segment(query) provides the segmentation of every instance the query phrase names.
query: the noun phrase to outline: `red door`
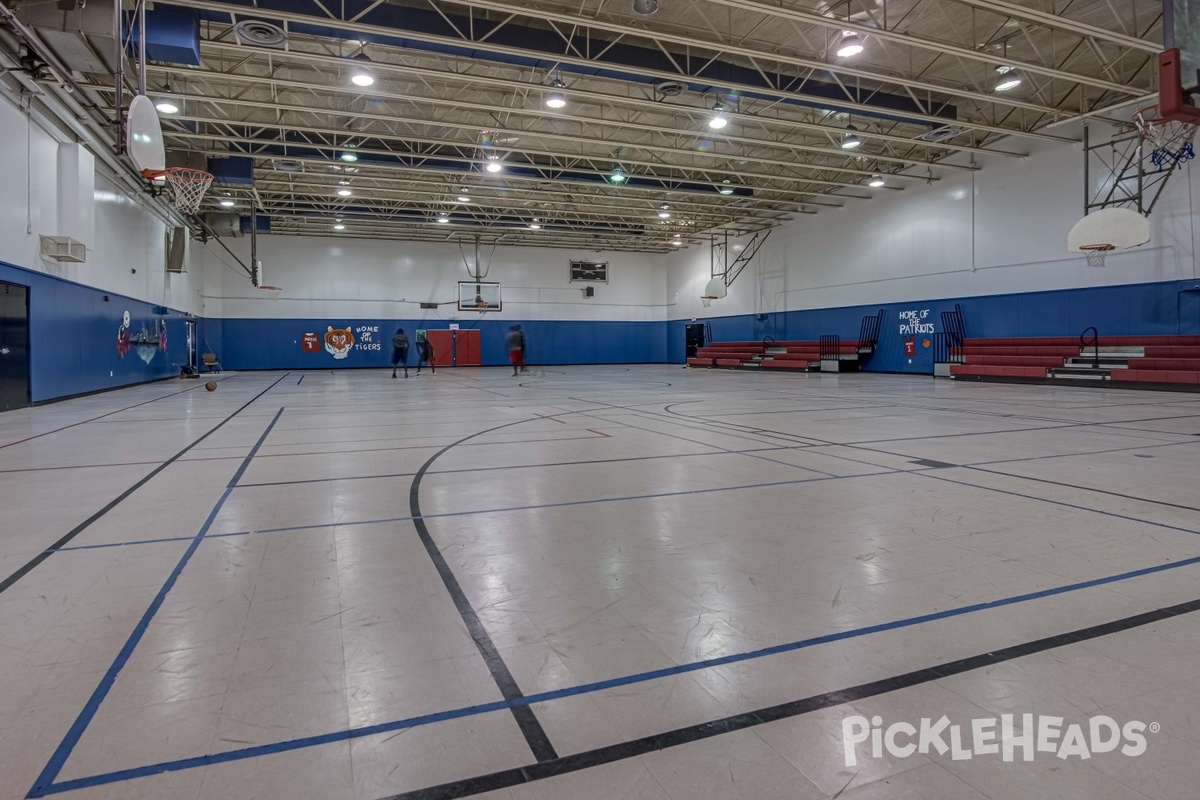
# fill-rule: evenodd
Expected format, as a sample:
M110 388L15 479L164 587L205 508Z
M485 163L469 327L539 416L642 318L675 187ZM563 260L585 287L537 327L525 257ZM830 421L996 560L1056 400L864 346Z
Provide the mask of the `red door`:
M440 366L479 366L481 362L480 331L476 330L428 330L426 335L434 349L436 364Z
M428 330L426 334L427 339L433 348L435 361L437 366L451 366L452 350L451 330Z
M480 332L476 330L459 330L448 332L454 334L456 339L456 351L457 357L456 362L458 366L479 366L481 362L481 355Z

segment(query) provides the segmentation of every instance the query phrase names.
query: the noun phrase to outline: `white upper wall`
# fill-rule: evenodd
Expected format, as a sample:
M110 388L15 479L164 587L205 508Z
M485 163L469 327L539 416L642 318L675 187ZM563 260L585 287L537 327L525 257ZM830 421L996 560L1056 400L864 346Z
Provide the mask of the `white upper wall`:
M1083 153L1080 144L1037 144L1009 138L1005 149L1029 148L1028 158L988 157L975 174L935 167L936 182L890 178L905 191L877 191L871 200L845 200L845 207L798 218L776 230L724 299L703 310L699 298L710 271L708 246L704 244L666 255L527 248L482 248L489 280L501 281L505 308L500 318L584 320L657 320L826 307L1194 278L1198 275L1193 226L1200 166L1189 165L1172 179L1151 218L1153 240L1142 247L1109 255L1107 269L1094 270L1064 248L1067 231L1083 212ZM280 299L270 301L253 288L228 253L215 244L189 246L187 275L164 272L166 221L154 212L144 195L120 184L97 156L92 226L67 217L74 204L58 194L73 183L59 167L77 162L60 156L60 145L72 146L73 137L35 112L30 116L13 90L0 85L0 260L102 289L210 317L450 319L459 316L454 309L457 282L469 278L462 251L454 244L263 235L258 244L267 282L285 287ZM59 263L40 257L38 236L90 231L85 264ZM588 300L568 278L569 260L608 261L611 283L595 285L595 297ZM225 241L248 264L249 238ZM435 311L419 310L421 301L447 303ZM1094 126L1093 142L1107 134Z
M935 168L936 183L889 177L889 183L906 187L901 192L875 191L871 200L846 199L843 207L804 216L776 230L723 299L704 310L699 298L710 275L709 254L704 246L668 256L668 292L678 294L679 302L670 318L743 314L913 300L985 295L1195 278L1198 274L1192 224L1196 211L1192 196L1200 186L1200 166L1190 165L1173 176L1151 217L1152 240L1142 247L1109 255L1106 269L1088 269L1084 257L1066 251L1067 232L1083 214L1083 153L1081 144L1038 144L1026 158L987 157L976 174ZM1009 151L1028 144L1011 138L1000 145ZM1102 141L1108 132L1094 126L1091 141ZM1093 175L1094 184L1108 177Z
M76 140L36 111L28 115L11 90L0 85L0 261L63 278L110 292L202 315L201 272L193 267L188 275L165 273L165 236L167 223L148 208L145 198L111 180L107 170L96 157L95 182L71 180L60 169L68 169L70 160L60 164L60 145L70 149ZM88 237L85 263L58 262L40 257L39 235L71 235ZM81 225L76 211L84 203L94 204L94 217L90 225ZM74 198L59 197L61 189L72 185L82 185L88 197ZM200 262L195 253L189 253L189 262Z
M273 301L254 288L235 260L213 242L203 250L207 270L219 276L220 295L206 298L207 308L219 308L221 317L404 319L444 319L473 318L479 315L457 313L457 282L471 280L467 265L475 262L474 246L445 243L403 242L344 238L259 235L257 256L262 263L263 283L280 286L284 291ZM660 320L666 318L666 265L654 255L586 250L481 246L480 254L487 280L501 282L503 311L488 318L532 320ZM570 283L569 262L576 259L609 263L609 283ZM249 236L225 241L244 263L249 264ZM419 309L420 302L443 303L437 311ZM593 298L584 298L582 289L590 284L596 290Z

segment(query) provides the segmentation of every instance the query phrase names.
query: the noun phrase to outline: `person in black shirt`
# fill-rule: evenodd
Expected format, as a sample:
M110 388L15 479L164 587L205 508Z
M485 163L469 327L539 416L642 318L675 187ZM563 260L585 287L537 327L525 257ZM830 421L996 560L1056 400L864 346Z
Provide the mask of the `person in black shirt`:
M410 344L409 340L403 329L398 329L392 338L393 349L392 362L392 379L397 378L397 366L403 362L404 378L408 377L407 361Z

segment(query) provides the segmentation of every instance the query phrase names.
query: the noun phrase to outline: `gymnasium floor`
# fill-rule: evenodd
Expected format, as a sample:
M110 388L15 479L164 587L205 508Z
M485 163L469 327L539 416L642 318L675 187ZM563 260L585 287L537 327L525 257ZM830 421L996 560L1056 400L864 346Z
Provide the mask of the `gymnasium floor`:
M452 371L395 381L384 372L224 373L214 394L193 383L165 382L0 415L1 528L0 683L0 798L391 798L835 798L1199 798L1200 685L1200 395L941 382L900 376L752 374L648 366L560 368L515 380L505 369ZM842 720L859 714L889 724L947 717L970 738L974 719L1063 717L1062 728L1101 715L1147 725L1145 753L1105 752L1011 763L994 754L873 754L866 740L847 767Z

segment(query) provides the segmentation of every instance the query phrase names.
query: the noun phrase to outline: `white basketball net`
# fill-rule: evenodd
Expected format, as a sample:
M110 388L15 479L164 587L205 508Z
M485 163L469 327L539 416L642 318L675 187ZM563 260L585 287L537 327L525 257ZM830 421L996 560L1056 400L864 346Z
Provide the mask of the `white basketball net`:
M1153 106L1136 111L1133 118L1144 143L1149 146L1145 156L1158 171L1170 170L1195 157L1193 142L1196 131L1196 125L1190 122L1161 119L1157 107Z
M1098 246L1094 247L1087 247L1083 250L1087 259L1087 266L1091 268L1101 268L1105 267L1105 258L1108 252L1116 248L1110 246Z
M175 204L178 209L188 214L196 214L205 193L213 181L214 175L200 170L185 168L173 168L165 171L163 176L173 192Z
M716 298L704 296L700 298L703 307L707 308L711 306L711 301Z

